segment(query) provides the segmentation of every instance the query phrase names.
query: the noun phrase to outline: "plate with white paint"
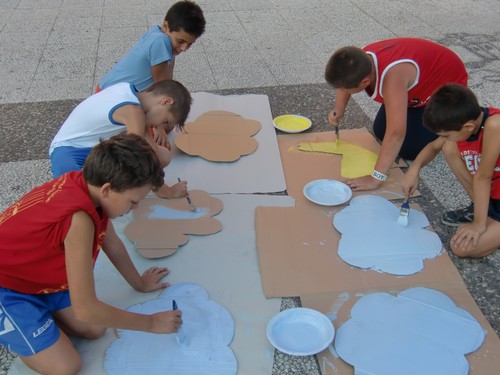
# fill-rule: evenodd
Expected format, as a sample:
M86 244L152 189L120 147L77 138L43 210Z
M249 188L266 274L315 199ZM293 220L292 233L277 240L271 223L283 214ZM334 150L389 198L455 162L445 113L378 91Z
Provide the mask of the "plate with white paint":
M305 197L312 202L324 206L334 206L343 204L350 200L352 196L352 192L349 186L337 180L323 179L314 180L305 185L303 191Z
M304 116L292 114L282 115L274 118L273 123L274 127L279 130L286 133L299 133L304 131L308 129L312 126L312 121L308 118Z
M313 355L322 351L330 345L334 337L334 328L330 319L320 312L309 308L292 308L281 312L274 316L269 322L267 328L267 336L272 345L277 349L287 354L300 356Z

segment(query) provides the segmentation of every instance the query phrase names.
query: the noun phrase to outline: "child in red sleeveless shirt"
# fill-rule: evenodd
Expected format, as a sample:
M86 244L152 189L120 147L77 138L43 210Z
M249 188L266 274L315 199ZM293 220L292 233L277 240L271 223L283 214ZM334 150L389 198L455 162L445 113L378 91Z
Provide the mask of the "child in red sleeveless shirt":
M375 101L382 104L375 118L373 125L374 134L382 141L381 147L375 167L371 175L363 176L345 181L354 191L370 190L378 188L387 178L388 173L397 157L413 160L422 148L438 137L423 126L422 117L425 106L432 93L442 85L450 82L467 85L468 76L464 64L454 52L444 46L426 39L416 38L393 38L372 43L362 48L350 46L338 49L330 58L325 69L325 80L335 88L335 103L327 118L333 125L338 124L342 117L351 95L364 91Z
M93 275L93 266L101 248L129 284L138 291L148 292L167 287L168 283L159 281L169 272L166 268L153 267L140 274L133 264L123 244L115 232L109 219L126 214L138 204L149 192L162 187L164 174L160 161L147 141L136 134L120 134L98 144L90 152L82 171L69 172L34 189L0 215L0 316L2 327L0 343L14 352L31 368L40 373L76 374L81 368L81 359L67 335L94 339L100 337L107 327L137 330L156 333L174 333L182 323L179 311L167 311L149 315L131 313L106 304L96 297Z
M439 137L422 150L406 173L402 184L407 199L418 187L418 175L421 168L427 164L442 150L450 167L473 201L473 222L460 225L450 243L451 250L459 257L482 257L494 253L500 246L500 141L500 109L488 107L480 107L475 96L470 89L456 84L448 84L443 86L433 94L424 112L424 124Z

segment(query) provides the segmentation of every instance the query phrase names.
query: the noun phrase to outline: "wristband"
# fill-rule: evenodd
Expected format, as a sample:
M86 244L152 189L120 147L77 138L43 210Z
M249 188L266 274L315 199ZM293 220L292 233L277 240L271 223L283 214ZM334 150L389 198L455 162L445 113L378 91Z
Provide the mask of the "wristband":
M376 170L373 170L372 174L371 176L377 180L384 182L386 181L388 176L387 175Z

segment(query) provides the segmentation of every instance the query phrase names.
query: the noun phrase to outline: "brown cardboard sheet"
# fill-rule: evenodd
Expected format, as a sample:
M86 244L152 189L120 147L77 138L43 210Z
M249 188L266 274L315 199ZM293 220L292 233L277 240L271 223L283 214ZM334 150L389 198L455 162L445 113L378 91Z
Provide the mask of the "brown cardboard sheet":
M194 156L199 156L209 161L218 162L233 162L237 160L242 156L251 154L258 148L258 142L252 136L256 134L261 128L261 124L255 120L246 119L235 113L227 111L210 111L204 113L193 122L186 124L184 128L185 133L177 136L174 141L177 148L187 154Z
M471 368L470 373L475 375L492 374L500 367L500 341L469 293L458 271L446 251L434 259L424 261L423 271L407 276L396 276L371 270L359 269L344 262L337 254L340 233L332 225L333 215L344 206L323 207L307 201L295 207L256 207L256 234L259 263L264 293L267 298L281 296L300 296L303 307L311 308L329 315L335 310L336 319L333 321L335 329L348 320L351 308L361 296L378 291L397 293L411 287L422 286L438 290L446 294L460 307L470 312L487 332L487 336L483 345L475 352L467 356ZM354 374L353 367L339 359L336 353L328 348L317 356L322 374L337 375ZM421 209L416 205L412 205L412 209Z
M189 240L189 235L208 235L216 233L222 230L222 224L212 217L222 211L222 202L218 199L211 197L205 191L197 190L191 190L189 194L192 202L198 212L203 212L203 216L194 214L192 218L167 219L169 218L156 219L148 218L153 206L163 206L170 209L182 211L187 211L190 215L190 208L186 198L171 199L167 200L153 197L142 200L139 205L138 209L134 211L134 221L127 225L124 232L128 239L135 244L137 251L146 258L158 258L171 255L177 251L178 247L186 244Z
M423 280L412 286L421 286L437 290L445 294L452 299L457 306L466 310L473 315L487 332L485 340L481 347L476 351L466 356L470 368L469 375L496 374L500 366L500 340L467 290L461 278L458 273L450 278L439 280L431 274L429 282ZM336 318L333 322L336 330L349 319L352 306L364 295L378 291L388 292L395 295L409 287L407 286L399 286L396 280L391 287L379 288L375 286L357 290L352 289L347 294L340 289L334 292L317 293L301 295L302 306L310 308L329 314L334 310ZM354 368L335 354L328 348L317 355L320 370L323 375L354 375ZM444 256L449 259L448 255Z
M344 262L338 255L339 232L334 229L332 222L334 213L343 207L324 207L309 203L291 208L256 207L256 227L257 247L264 293L266 297L300 296L311 293L362 290L372 287L383 289L395 286L409 287L426 282L445 282L456 279L462 279L446 252L433 259L424 261L424 269L416 274L405 276L394 276L372 270L359 269ZM418 205L412 205L412 209L418 209Z
M303 188L308 182L318 179L328 179L341 180L341 155L313 152L305 152L298 149L299 142L335 142L334 132L317 132L313 133L289 134L278 135L278 143L286 180L288 194L294 197L299 205L306 200L303 195ZM378 189L367 192L354 192L353 196L361 194L373 194L389 199L399 199L403 198L400 181L404 174L399 167L406 165L403 161L393 166L386 182ZM373 136L364 128L362 129L348 129L341 132L342 140L348 141L374 152L379 153L380 146ZM419 195L418 191L415 196Z

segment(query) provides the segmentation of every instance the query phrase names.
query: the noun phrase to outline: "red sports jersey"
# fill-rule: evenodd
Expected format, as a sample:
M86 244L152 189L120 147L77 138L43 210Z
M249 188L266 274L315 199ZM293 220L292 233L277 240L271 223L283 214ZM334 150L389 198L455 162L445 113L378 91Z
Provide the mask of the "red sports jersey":
M420 107L425 105L431 96L438 88L447 83L455 83L467 86L468 76L464 64L454 52L439 44L425 39L413 38L394 38L370 44L362 48L373 58L376 71L376 84L373 92L367 91L373 100L383 104L384 102L382 91L384 82L384 78L389 69L398 63L411 63L417 68L417 76L415 82L408 89L408 107Z
M70 172L32 190L0 215L0 286L29 294L51 293L68 289L65 260L64 240L71 224L72 216L76 211L86 211L93 221L95 226L95 233L93 242L92 257L95 262L104 237L108 222L108 218L106 214L98 212L90 196L87 185L81 172Z
M500 109L489 107L484 110L484 115L482 123L478 133L475 134L465 141L457 142L457 146L464 161L471 175L473 175L477 172L481 157L482 151L483 130L488 117L494 115L500 115ZM500 156L497 160L494 172L492 178L490 197L494 199L500 199Z

